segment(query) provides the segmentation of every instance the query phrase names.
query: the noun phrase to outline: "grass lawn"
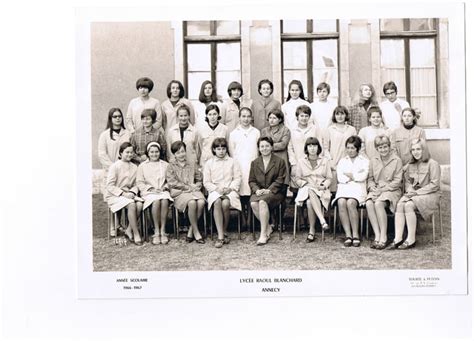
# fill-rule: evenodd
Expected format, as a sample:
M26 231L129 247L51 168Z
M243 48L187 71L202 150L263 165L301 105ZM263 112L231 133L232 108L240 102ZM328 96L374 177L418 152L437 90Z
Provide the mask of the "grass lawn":
M242 240L238 240L237 232L230 232L231 243L220 249L216 249L208 234L207 244L185 243L185 233L181 233L179 239L171 238L168 245L153 245L147 242L142 246L129 245L121 247L114 244L114 239L107 239L107 208L101 195L93 195L93 259L94 271L158 271L229 270L330 270L343 269L347 270L414 269L451 269L451 213L449 209L442 211L444 232L444 237L440 241L439 223L436 219L436 242L432 244L432 232L431 221L427 222L421 220L417 230L417 247L407 250L370 250L368 239L363 239L360 248L345 248L342 244L344 235L339 231L334 240L332 233L326 234L324 242L321 238L321 233L317 229L317 240L312 243L305 243L307 230L302 229L293 241L293 209L288 207L285 213L284 223L287 227L287 231L283 233L283 239L279 240L278 233L274 233L268 244L258 248L250 232L242 232ZM450 192L442 192L442 207L450 207ZM393 227L389 224L389 238L393 236ZM172 233L171 221L169 219L168 228ZM231 225L236 220L232 218Z

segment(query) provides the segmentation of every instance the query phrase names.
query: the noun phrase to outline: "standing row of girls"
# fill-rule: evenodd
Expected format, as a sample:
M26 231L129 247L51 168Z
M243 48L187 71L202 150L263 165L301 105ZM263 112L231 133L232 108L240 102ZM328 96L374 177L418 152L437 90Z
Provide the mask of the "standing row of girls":
M135 163L151 162L147 148L151 142L157 142L159 158L172 162L177 161L176 171L182 170L185 161L196 168L181 176L185 179L203 169L209 160L216 154L212 145L216 138L229 139L225 147L240 168L241 179L238 191L243 203L248 205L252 191L249 181L252 163L258 156L257 142L260 137L270 137L272 150L285 162L284 185L290 185L296 197L298 189L297 161L304 159L306 151L305 142L309 136L322 142L318 149L327 162L334 178L337 164L345 156L347 138L355 134L358 129L347 122L361 122L360 113L366 110L368 125L360 130L362 154L369 158L375 155L374 138L382 133L390 136L392 147L406 164L410 158L410 138L424 138L424 131L416 126L417 114L410 108L401 109L403 125L393 130L387 130L381 108L374 105L375 94L371 85L361 85L359 103L347 109L342 106L336 106L332 113L329 126L323 129L319 126L309 104L305 104L303 90L300 81L290 82L288 100L279 111L279 103L271 97L274 85L266 79L259 84L261 99L245 104L251 107L243 107L240 101L243 91L240 83L232 82L229 87L229 99L226 106L219 101L211 82L204 82L201 89L200 102L203 106L193 107L184 97L184 88L180 82L172 81L168 87L168 100L160 107L159 102L148 95L153 88L153 82L145 78L137 80L136 88L141 96L131 101L125 120L119 108L110 109L107 128L99 138L99 156L104 168L108 168L118 157L118 146L129 139L134 152L132 158ZM196 187L186 189L193 193L192 204L179 205L188 210L192 227L187 240L203 242L193 215L199 217L204 207L204 199L198 195L202 181L195 179ZM402 107L396 96L396 85L390 82L384 86L384 92L397 114ZM319 107L328 108L327 99L330 89L328 84L318 85ZM156 233L154 243L167 243L167 237L162 233ZM167 204L156 206L152 210L154 218L160 210L167 211ZM263 114L267 117L261 132L251 124L261 124ZM141 198L137 198L133 204L137 208L129 211L139 212L142 208L140 202ZM217 217L216 222L219 231L219 221L226 222L225 215ZM156 231L164 230L164 223L155 223ZM317 120L324 121L322 110L318 110ZM135 236L135 229L131 226L135 242L140 243L140 238ZM178 151L185 154L185 159L176 157ZM337 188L334 180L330 189L334 192ZM265 233L258 243L264 245ZM256 213L256 205L252 204L252 210ZM136 117L142 108L139 121ZM258 114L253 116L252 107ZM125 130L124 121L130 128ZM327 225L325 221L321 221L323 227ZM221 199L215 206L221 206ZM190 182L183 181L188 187ZM175 142L181 142L178 148ZM127 187L125 194L130 192Z

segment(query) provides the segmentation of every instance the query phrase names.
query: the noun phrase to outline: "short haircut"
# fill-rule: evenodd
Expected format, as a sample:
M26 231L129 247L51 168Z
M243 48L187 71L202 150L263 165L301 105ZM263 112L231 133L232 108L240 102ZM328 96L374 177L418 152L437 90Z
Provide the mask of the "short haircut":
M307 114L307 115L311 116L311 108L308 106L303 104L297 107L295 113L296 117L298 118L301 113Z
M207 80L206 80L202 83L198 98L201 103L217 102L218 100L218 98L215 86L214 85L211 81ZM212 88L212 92L210 100L204 95L204 90L206 86L206 85L211 84Z
M226 139L221 137L217 137L219 138L214 139L211 146L211 150L213 155L216 155L214 149L218 147L225 147L226 149L227 154L229 153L228 146Z
M270 111L267 116L267 121L270 115L272 115L276 116L279 119L280 123L284 123L284 113L279 109L274 109Z
M413 156L413 155L411 151L412 146L416 144L420 144L422 150L422 154L421 161L423 162L427 162L431 157L427 144L425 139L421 139L417 138L416 139L412 139L410 142L410 152L411 158L409 162L410 163L416 163L417 161Z
M386 94L387 90L394 90L396 94L397 92L398 94L398 90L396 84L392 81L387 81L383 86L383 93Z
M316 90L317 90L317 92L322 90L325 89L329 92L327 93L330 94L330 86L329 84L325 82L320 82L322 83L319 83Z
M269 136L263 136L265 137L260 137L257 142L257 147L259 147L261 142L268 142L273 148L274 143L273 139Z
M336 119L335 117L337 113L343 113L345 116L345 122L348 122L349 120L349 114L348 109L344 106L337 106L333 111L332 117L332 121L333 123L337 123Z
M239 111L239 117L240 117L242 112L245 111L249 111L251 116L253 116L253 114L252 110L248 107L242 107Z
M208 122L209 122L207 115L211 110L215 110L218 114L218 121L221 120L220 111L219 106L215 104L211 104L207 106L205 110L205 116L206 114L205 121Z
M408 107L404 109L403 109L400 115L400 118L403 123L403 121L402 116L405 111L409 111L413 116L413 121L414 125L416 125L419 117L418 116L416 112L413 108Z
M121 156L124 150L130 147L134 150L134 149L133 145L129 142L125 142L121 144L119 148L119 159L121 159Z
M154 147L158 148L161 157L161 146L158 142L154 141L150 141L146 146L145 150L145 154L148 158L149 156L149 148L150 150L153 146Z
M176 116L180 115L179 114L179 111L183 110L187 112L188 116L192 115L190 113L190 108L186 105L184 104L180 106L176 109Z
M362 145L362 141L360 137L356 135L352 135L347 139L345 143L345 147L347 147L349 143L350 144L354 145L358 153L360 150Z
M381 119L382 117L382 122L384 122L383 118L383 114L381 108L377 106L372 106L368 109L367 114L367 119L370 120L372 113L376 112L380 113Z
M139 78L136 82L136 87L137 91L140 87L146 88L151 92L154 86L154 84L152 80L150 78L146 77L141 77L143 78Z
M322 151L322 147L319 141L316 137L308 137L305 142L304 149L305 154L308 155L308 146L310 145L314 145L318 146L318 150L317 154L318 156L320 155Z
M288 88L288 93L287 100L288 102L291 98L290 91L292 85L297 85L300 91L299 99L300 98L304 100L305 100L304 92L302 82L298 80L293 80L289 83Z
M152 122L154 123L156 122L157 114L156 110L154 109L144 109L141 114L141 119L143 119L145 117L150 117L152 118Z
M241 94L240 93L240 97L244 94L242 86L239 82L233 81L229 84L227 91L230 98L231 96L231 91L234 90L240 90Z
M387 144L390 148L391 144L390 139L388 136L381 134L383 135L380 135L376 136L374 140L374 144L375 148L377 148L382 145L385 144Z
M174 141L176 142L172 143L170 149L172 154L174 154L182 148L186 151L186 144L184 142L180 141Z
M183 85L180 81L176 80L173 80L168 83L166 91L168 99L169 98L171 98L171 88L172 84L178 84L179 88L179 93L178 97L182 99L185 95L185 90Z
M261 88L263 84L267 84L269 85L271 90L271 94L272 94L274 90L274 86L272 82L271 81L267 79L265 79L261 80L258 84L258 92L261 96Z

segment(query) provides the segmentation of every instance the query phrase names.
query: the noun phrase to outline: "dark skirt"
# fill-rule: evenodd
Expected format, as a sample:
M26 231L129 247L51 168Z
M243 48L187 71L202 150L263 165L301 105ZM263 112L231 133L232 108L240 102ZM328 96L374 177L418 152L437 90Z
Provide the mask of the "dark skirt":
M258 202L261 200L265 201L269 207L269 209L273 209L277 207L281 203L285 200L285 195L280 192L276 194L271 193L259 196L255 195L257 194L253 194L250 198L250 202Z

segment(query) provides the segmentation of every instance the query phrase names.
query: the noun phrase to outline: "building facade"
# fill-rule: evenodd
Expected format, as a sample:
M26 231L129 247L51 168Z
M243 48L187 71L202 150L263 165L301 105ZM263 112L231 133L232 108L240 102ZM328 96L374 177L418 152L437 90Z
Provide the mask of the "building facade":
M382 85L391 80L397 84L399 97L405 99L421 112L420 126L424 127L433 157L449 169L450 157L450 137L448 31L448 20L440 18L411 19L325 20L186 21L93 23L91 27L92 165L93 169L100 169L97 154L98 135L105 129L109 107L120 107L125 114L129 100L137 96L135 85L137 79L144 76L150 77L156 83L151 95L163 102L166 98L166 86L172 78L182 81L186 89L186 97L196 101L202 80L208 79L216 83L219 96L227 98L227 85L234 80L241 81L246 98L258 98L257 86L259 81L266 78L274 83L274 97L284 103L287 93L287 84L293 79L299 79L303 84L306 98L311 102L316 98L316 85L323 80L331 85L330 97L347 106L353 103L361 83L374 84L379 102L383 100Z

